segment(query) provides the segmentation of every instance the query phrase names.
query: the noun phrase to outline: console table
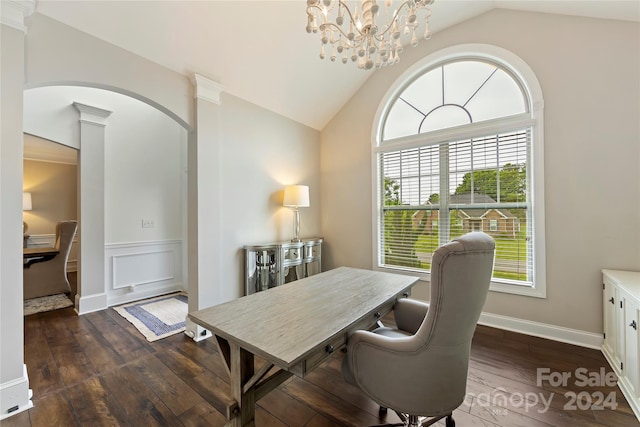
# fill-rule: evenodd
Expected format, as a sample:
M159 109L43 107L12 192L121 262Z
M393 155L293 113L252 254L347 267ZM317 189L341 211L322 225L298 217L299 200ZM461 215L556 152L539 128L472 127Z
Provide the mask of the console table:
M323 238L310 238L295 242L279 242L260 245L250 245L244 246L245 256L245 295L248 295L320 273Z
M602 270L603 278L603 291L604 337L602 352L618 377L618 385L636 415L640 420L640 333L639 329L640 319L640 272L609 270Z

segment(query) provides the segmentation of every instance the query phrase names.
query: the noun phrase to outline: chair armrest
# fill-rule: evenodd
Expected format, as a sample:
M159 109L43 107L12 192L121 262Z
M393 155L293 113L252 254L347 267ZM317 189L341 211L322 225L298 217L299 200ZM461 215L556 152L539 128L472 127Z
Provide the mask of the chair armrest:
M423 394L420 389L427 381L410 381L418 375L427 376L429 365L425 371L423 358L414 357L414 353L424 344L415 336L410 336L398 338L389 337L363 330L359 330L350 335L348 341L347 353L342 366L343 375L346 381L357 386L381 406L397 409L404 408L403 401L407 400L406 389L410 395L420 396L423 401Z
M376 373L380 368L379 363L381 353L397 355L401 352L409 352L414 349L415 343L411 343L413 337L394 338L363 330L358 330L351 334L348 339L347 348L347 356L342 367L347 369L346 375L347 381L354 384L358 384L358 379L375 377Z
M412 299L402 298L397 301L394 307L394 316L397 328L415 335L425 318L430 304L424 302Z

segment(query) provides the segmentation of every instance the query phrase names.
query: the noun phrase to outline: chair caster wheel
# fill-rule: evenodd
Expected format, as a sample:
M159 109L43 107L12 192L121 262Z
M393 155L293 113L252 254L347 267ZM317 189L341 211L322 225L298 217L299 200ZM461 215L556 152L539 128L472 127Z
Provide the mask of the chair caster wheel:
M451 414L446 417L446 423L445 421L446 427L455 427L455 422Z

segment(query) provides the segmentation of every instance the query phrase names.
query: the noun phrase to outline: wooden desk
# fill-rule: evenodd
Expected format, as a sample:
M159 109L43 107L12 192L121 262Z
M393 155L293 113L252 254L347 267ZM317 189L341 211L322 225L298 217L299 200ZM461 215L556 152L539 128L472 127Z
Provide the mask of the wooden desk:
M391 311L396 300L409 295L411 287L418 281L416 277L342 267L222 304L191 313L187 316L197 324L211 331L214 335L229 372L232 398L236 401L227 408L228 426L254 426L255 402L293 375L303 377L337 350L345 345L349 334L358 329L368 329L374 326L380 317ZM265 365L255 372L254 354L266 360Z
M30 248L23 248L23 268L29 268L33 264L39 262L47 261L54 258L59 252L58 250L52 247L32 247Z

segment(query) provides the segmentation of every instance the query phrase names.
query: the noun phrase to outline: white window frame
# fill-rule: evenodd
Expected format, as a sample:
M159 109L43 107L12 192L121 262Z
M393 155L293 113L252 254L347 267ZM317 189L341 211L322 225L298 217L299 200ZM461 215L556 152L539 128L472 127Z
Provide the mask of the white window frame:
M401 267L381 266L380 237L381 216L379 166L378 156L382 142L382 132L385 118L398 96L417 78L438 65L455 60L471 60L490 61L509 71L522 87L528 104L528 112L520 115L512 116L511 130L522 126L530 126L532 143L530 157L531 173L532 181L527 183L529 187L533 217L532 235L534 240L533 249L533 286L524 286L492 281L490 291L507 293L542 298L546 298L545 216L544 197L544 103L541 87L533 70L520 58L512 52L496 46L484 44L464 44L443 49L433 53L417 62L398 77L385 94L377 110L372 127L372 210L373 214L372 229L372 265L375 270L418 275L424 280L430 281L430 274ZM427 140L442 140L445 135L447 140L459 140L493 132L498 133L508 130L503 126L497 126L493 120L458 127L440 130L420 135L414 135L396 139L393 143L401 143L403 148L414 144L418 146L424 145Z

